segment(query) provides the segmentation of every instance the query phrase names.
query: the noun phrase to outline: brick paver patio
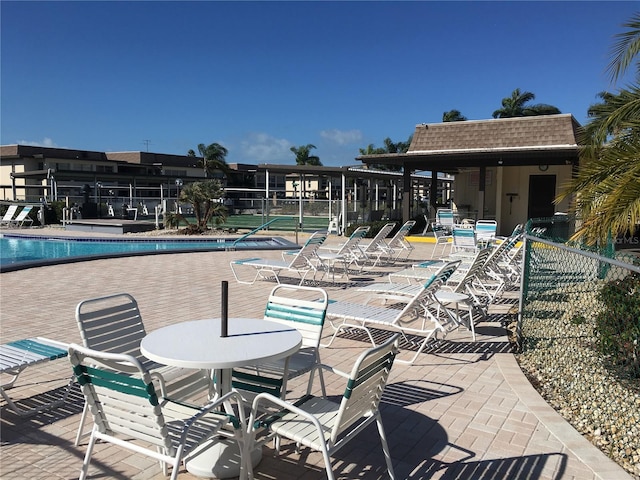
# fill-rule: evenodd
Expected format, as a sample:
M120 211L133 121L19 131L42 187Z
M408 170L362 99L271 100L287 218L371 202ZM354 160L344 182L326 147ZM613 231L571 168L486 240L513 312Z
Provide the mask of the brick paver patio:
M411 366L395 364L383 402L383 418L398 479L630 479L629 475L574 430L541 399L522 374L511 352L500 321L480 324L475 344L466 330L455 331ZM220 280L229 280L229 316L261 316L272 282L260 281L251 286L236 284L229 267L229 260L253 256L253 252L215 252L132 257L37 268L0 274L0 336L2 343L26 337L42 336L67 342L81 342L74 316L75 305L82 299L125 291L137 297L148 332L171 323L220 315ZM1 418L0 477L10 479L70 479L78 477L87 441L77 448L73 444L83 402L76 394L65 407L26 418L17 417L2 404ZM375 426L369 435L363 435L339 453L332 463L337 479L386 479L384 461ZM90 478L140 479L164 479L157 462L112 446L97 445L90 469ZM299 455L286 442L278 458L268 448L255 472L256 479L325 479L321 455L303 450ZM40 401L65 386L71 371L65 360L26 370L12 394L19 399ZM321 350L323 362L347 371L358 354L370 345L363 336L353 333L339 336L332 346ZM349 287L362 282L387 280L380 275L392 269L384 267L335 284L324 284L331 300L358 299L361 294ZM411 258L413 262L430 258L431 244L417 244ZM343 379L326 376L328 394L342 394ZM303 392L304 378L289 383L294 397ZM258 256L280 258L280 251L263 251ZM197 478L183 470L178 478L185 480ZM506 316L498 313L487 320L499 320ZM333 333L327 325L326 335Z

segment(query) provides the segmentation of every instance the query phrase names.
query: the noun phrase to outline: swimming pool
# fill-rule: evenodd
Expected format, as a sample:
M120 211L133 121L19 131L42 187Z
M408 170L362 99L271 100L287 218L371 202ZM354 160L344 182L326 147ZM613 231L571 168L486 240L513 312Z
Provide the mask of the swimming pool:
M179 253L199 251L250 250L266 250L299 248L296 244L280 237L255 237L251 239L243 239L236 243L234 238L213 238L205 240L201 238L185 239L177 239L139 238L133 239L94 237L96 238L2 234L0 238L0 272L13 271L31 267L114 257L157 254Z

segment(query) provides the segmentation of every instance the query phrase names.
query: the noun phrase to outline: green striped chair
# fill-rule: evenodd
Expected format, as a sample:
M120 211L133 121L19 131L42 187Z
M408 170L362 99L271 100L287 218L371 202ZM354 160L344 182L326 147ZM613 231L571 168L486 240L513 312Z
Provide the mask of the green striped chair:
M97 441L107 442L160 461L164 475L168 475L168 465L172 465L171 480L177 479L181 462L188 461L190 453L205 443L233 439L238 443L241 454L244 458L246 423L241 398L236 392L231 392L200 408L167 399L163 390L158 393L150 372L132 355L101 352L71 343L69 350L69 357L77 380L80 385L94 420L94 425L81 470L80 480L86 479L93 451ZM247 473L243 457L240 476ZM235 411L239 412L237 417L226 413Z
M319 349L328 303L328 296L325 290L317 287L278 285L272 289L265 308L264 319L282 324L287 327L296 329L302 334L302 345L299 351L288 358L246 367L234 370L232 386L238 390L253 394L265 392L284 398L286 394L287 380L309 373L310 375L306 393L310 393L316 371L318 372L323 395L326 395L324 379L320 367L321 363Z
M259 394L254 400L249 420L249 441L251 446L269 441L274 435L278 440L276 444L278 448L281 438L287 438L301 446L322 452L328 480L333 480L334 476L331 465L331 456L364 431L372 422L377 424L389 478L394 479L393 467L379 408L379 404L398 350L398 332L383 344L365 351L358 358L349 374L324 366L327 370L346 378L346 386L341 401L337 402L329 399L308 395L294 403L289 403L278 397L265 393ZM270 406L280 408L279 412L266 416L262 413Z

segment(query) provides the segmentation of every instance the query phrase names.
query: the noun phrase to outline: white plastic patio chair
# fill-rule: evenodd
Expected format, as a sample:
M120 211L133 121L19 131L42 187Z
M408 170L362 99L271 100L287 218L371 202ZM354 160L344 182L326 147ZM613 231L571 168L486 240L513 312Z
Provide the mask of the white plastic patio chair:
M452 237L451 233L447 231L445 227L432 223L432 229L434 236L436 240L432 253L431 258L433 259L435 257L439 244L442 248L440 256L445 256L445 252L448 246L450 252L452 248L451 244L452 242Z
M80 480L84 480L87 476L92 454L97 441L107 442L160 461L164 475L168 475L168 465L172 465L171 480L177 479L181 462L188 462L191 453L206 442L221 442L225 439L232 439L237 442L242 456L241 475L246 475L246 467L250 462L244 461L245 449L245 417L241 399L238 393L230 392L201 408L186 405L168 398L161 382L159 393L152 376L139 360L130 355L101 352L73 344L69 348L69 357L78 382L94 419L94 425L82 466Z
M83 345L87 348L105 352L130 355L135 358L160 381L164 383L168 393L172 398L184 401L199 396L206 392L211 396L212 392L210 379L204 371L165 366L152 361L143 356L140 350L140 343L147 333L135 298L125 292L111 295L84 300L77 305L75 314ZM85 404L74 445L78 446L82 437L89 433L84 431L87 414L87 405Z
M277 435L276 447L279 451L280 439L287 438L302 446L321 452L323 456L327 478L331 480L335 479L331 463L331 457L352 440L357 438L371 423L376 423L381 442L389 478L395 479L391 457L383 425L379 406L390 372L398 351L398 333L381 345L367 350L359 356L349 374L330 367L322 367L346 379L346 388L339 402L312 396L307 396L294 404L286 402L275 396L266 393L260 394L254 400L249 421L249 440L256 439L258 434L266 433L255 441L261 445ZM265 417L258 418L269 405L282 409L279 413Z
M302 346L296 353L287 358L245 367L241 369L234 369L232 383L233 388L246 392L254 393L266 390L284 399L287 391L287 380L310 373L307 389L307 395L311 392L314 377L317 369L323 395L326 395L325 385L320 366L321 362L319 349L329 297L324 289L316 287L279 285L273 288L269 296L263 318L297 329L302 335Z
M436 224L444 228L447 233L451 233L455 224L454 213L453 209L439 208L436 212Z
M475 224L476 242L484 245L488 245L492 243L496 238L497 228L497 222L494 220L478 220Z

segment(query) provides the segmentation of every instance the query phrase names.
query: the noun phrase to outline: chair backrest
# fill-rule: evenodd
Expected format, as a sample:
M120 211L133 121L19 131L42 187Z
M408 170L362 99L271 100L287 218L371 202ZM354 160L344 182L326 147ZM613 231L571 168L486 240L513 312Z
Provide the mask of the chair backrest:
M84 346L90 349L119 354L126 354L132 356L145 365L148 363L140 351L140 344L146 333L137 302L132 296L126 293L112 295L85 300L79 303L76 308L76 319Z
M369 226L362 226L356 228L349 237L346 242L344 242L338 251L339 255L348 253L352 251L357 248L359 244L368 232L370 228Z
M316 287L281 285L272 288L264 313L264 319L274 321L297 329L303 337L302 347L313 347L318 348L320 342L328 304L328 295L324 289Z
M158 396L150 374L137 359L129 355L103 352L72 344L69 348L69 357L77 380L81 388L94 419L95 426L101 433L108 434L120 433L132 439L143 440L161 448L165 448L173 455L173 448L159 402Z
M391 222L386 224L382 227L363 251L366 253L378 250L378 245L385 240L391 231L392 231L396 224L396 222Z
M33 208L34 207L30 205L26 205L22 210L15 219L16 222L20 222L26 219L28 215Z
M360 355L353 366L341 402L338 412L338 416L330 436L329 443L334 445L339 435L364 417L369 417L377 412L393 364L398 351L398 332L384 343L376 347L367 350Z
M289 268L307 268L310 264L310 258L314 257L319 247L323 244L327 237L327 233L321 231L317 231L312 234L296 254L289 264Z
M496 237L497 227L497 222L494 220L478 220L475 225L475 229L476 235L477 240L491 240Z
M10 205L2 218L2 221L5 222L12 220L18 208L18 205Z
M476 250L476 236L475 232L473 228L456 228L454 227L452 235L453 235L453 245L454 249L459 250Z
M442 226L449 227L450 230L453 227L454 223L454 213L452 209L438 209L436 212L436 223Z
M412 227L416 224L416 220L409 220L403 224L400 228L388 243L389 248L395 248L399 246L402 246L405 239Z
M421 288L410 300L398 314L393 322L396 323L405 315L424 304L429 303L429 301L441 286L450 278L461 263L461 260L456 260L454 261L446 262L431 275L424 283Z
M471 265L458 284L455 289L456 292L463 293L466 291L466 286L472 282L476 276L482 272L488 259L492 253L493 248L487 247L479 250L473 260Z

